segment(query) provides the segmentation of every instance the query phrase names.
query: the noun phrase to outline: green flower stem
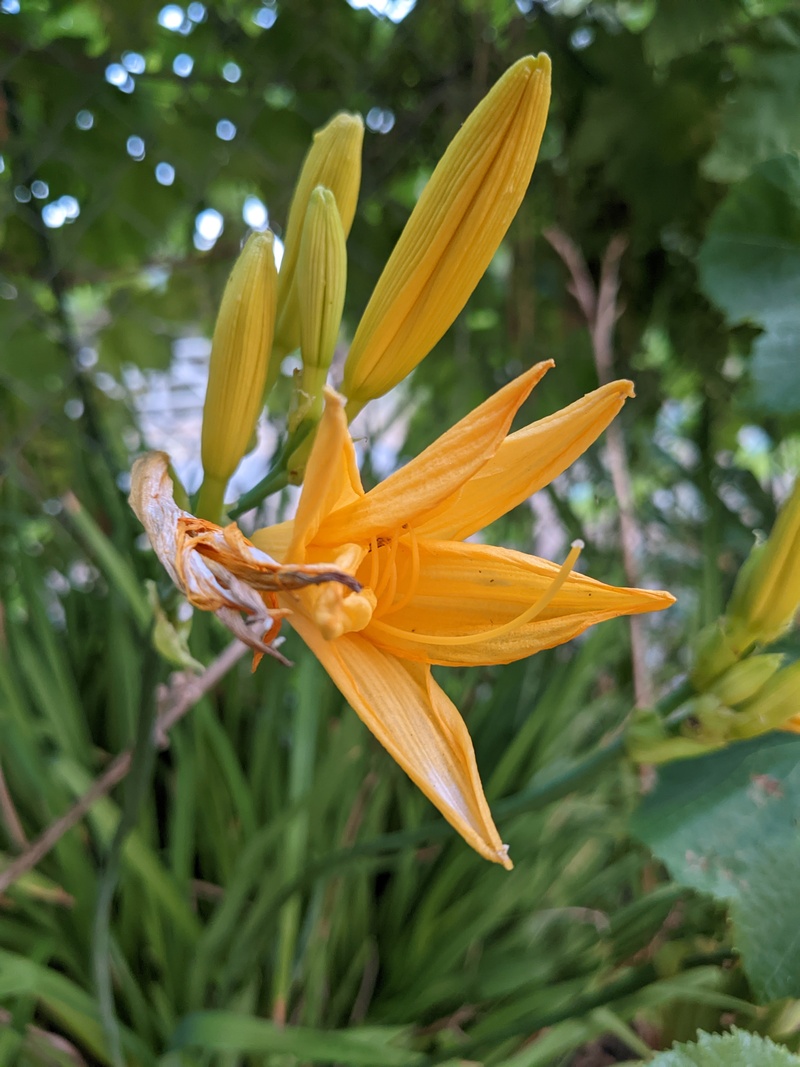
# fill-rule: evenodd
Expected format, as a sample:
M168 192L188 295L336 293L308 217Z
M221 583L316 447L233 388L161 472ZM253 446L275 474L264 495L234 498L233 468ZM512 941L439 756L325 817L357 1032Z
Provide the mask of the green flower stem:
M239 498L235 505L228 510L229 518L234 519L262 503L266 497L289 485L288 461L318 424L311 420L306 420L299 425L296 430L288 435L270 470L263 479Z
M227 480L216 479L206 475L200 489L197 504L197 516L218 524L223 514L224 504L224 496Z

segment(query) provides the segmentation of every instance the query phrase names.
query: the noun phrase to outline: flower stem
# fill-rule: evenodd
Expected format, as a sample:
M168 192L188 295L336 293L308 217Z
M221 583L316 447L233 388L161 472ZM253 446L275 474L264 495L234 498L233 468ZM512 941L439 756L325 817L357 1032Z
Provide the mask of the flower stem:
M222 516L224 504L224 494L227 482L222 480L206 476L200 488L197 505L197 516L218 524Z

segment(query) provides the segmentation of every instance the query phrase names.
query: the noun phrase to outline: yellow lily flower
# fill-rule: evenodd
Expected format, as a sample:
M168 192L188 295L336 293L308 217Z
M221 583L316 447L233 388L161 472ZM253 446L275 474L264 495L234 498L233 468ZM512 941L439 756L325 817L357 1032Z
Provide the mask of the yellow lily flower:
M368 728L461 835L483 857L511 868L506 848L495 827L482 788L471 740L457 709L433 679L431 664L466 665L508 663L569 640L597 621L666 608L675 598L665 592L610 587L571 570L580 549L575 545L563 567L513 550L463 542L465 538L498 518L564 470L605 428L633 391L630 381L613 382L554 415L506 437L516 410L552 364L550 360L529 369L464 418L417 457L366 494L360 481L343 398L329 389L294 520L255 531L251 541L285 566L323 565L353 576L359 589L338 582L277 593L277 603Z

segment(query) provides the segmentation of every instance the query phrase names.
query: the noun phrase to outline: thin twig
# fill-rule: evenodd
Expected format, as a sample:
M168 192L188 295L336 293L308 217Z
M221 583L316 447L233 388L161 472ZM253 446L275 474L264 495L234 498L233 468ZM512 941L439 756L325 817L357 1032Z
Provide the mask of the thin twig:
M116 757L106 770L68 810L48 827L35 842L0 873L0 895L22 876L37 865L55 846L66 833L82 820L97 800L106 795L125 778L131 767L132 749L127 749ZM163 689L159 696L160 710L154 726L154 740L161 749L168 745L168 732L196 703L218 683L248 650L241 642L235 641L224 650L200 676L173 675L171 685Z
M599 381L602 386L613 380L614 369L613 334L616 322L621 313L618 302L620 263L628 242L621 234L611 238L602 261L599 284L595 285L581 250L569 236L554 226L543 234L560 257L570 273L571 283L569 290L576 300L587 322ZM629 586L640 586L639 558L641 537L634 513L632 483L623 433L619 422L612 422L607 431L607 453L613 488L619 504L620 520L620 535L625 576ZM651 707L655 696L646 662L646 646L644 624L640 616L630 616L629 621L635 703L637 707Z
M23 849L29 844L11 796L0 764L0 814L13 844L19 849Z

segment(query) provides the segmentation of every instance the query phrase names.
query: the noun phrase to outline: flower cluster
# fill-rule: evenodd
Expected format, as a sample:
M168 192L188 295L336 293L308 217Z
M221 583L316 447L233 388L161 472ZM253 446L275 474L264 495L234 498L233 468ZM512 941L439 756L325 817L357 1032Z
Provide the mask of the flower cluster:
M352 340L339 393L326 382L340 327L346 275L345 244L358 196L362 126L356 115L338 115L317 135L305 162L291 206L281 273L274 272L270 235L250 237L228 283L214 338L201 444L205 476L195 516L177 507L166 455L154 453L133 467L131 502L172 579L194 606L213 611L259 655L269 651L284 619L298 632L369 729L470 845L491 861L511 865L484 796L469 733L458 711L431 675L432 665L506 664L568 640L598 621L665 608L674 600L668 593L608 586L572 570L582 547L577 541L562 565L468 539L559 475L599 436L634 391L627 380L610 383L545 419L509 434L517 409L552 365L550 360L531 367L474 410L409 463L368 492L362 485L348 423L367 401L384 394L413 370L452 324L498 248L528 186L543 131L549 98L550 62L545 55L523 58L503 76L462 127L427 184L378 282ZM283 356L299 347L302 368L277 482L303 481L294 519L257 530L248 541L235 524L221 526L225 485L242 456Z

